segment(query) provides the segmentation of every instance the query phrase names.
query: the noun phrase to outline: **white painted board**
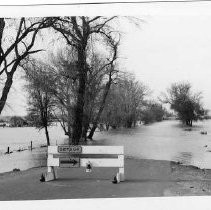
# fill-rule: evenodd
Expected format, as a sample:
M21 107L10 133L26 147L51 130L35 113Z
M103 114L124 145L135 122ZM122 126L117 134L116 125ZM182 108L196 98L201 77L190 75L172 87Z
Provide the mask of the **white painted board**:
M83 158L82 160L81 158L80 166L82 167L86 167L87 163L92 163L90 164L94 167L124 167L124 163L118 159L106 159L98 158L100 159L95 158L97 159L91 158Z
M90 164L94 167L124 167L124 161L116 158L111 158L107 159L101 158L81 158L80 161L80 166L82 167L86 167L87 163L92 163ZM48 158L47 162L48 166L58 166L59 168L59 158Z
M124 147L122 146L82 146L82 153L80 154L104 154L117 155L124 154ZM48 153L51 154L58 154L58 146L49 146L48 149Z

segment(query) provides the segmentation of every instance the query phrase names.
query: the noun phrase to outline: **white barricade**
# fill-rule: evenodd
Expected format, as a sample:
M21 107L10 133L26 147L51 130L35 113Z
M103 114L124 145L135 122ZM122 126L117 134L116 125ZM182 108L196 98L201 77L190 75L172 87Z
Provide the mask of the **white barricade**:
M124 176L124 146L81 146L63 145L60 146L48 146L48 157L47 161L48 171L45 175L45 181L49 181L57 179L56 167L66 167L71 168L82 167L86 167L86 171L91 171L93 167L116 167L120 169L116 176L120 181L124 181L125 177ZM84 155L88 155L88 157L83 157ZM110 154L113 157L109 157Z

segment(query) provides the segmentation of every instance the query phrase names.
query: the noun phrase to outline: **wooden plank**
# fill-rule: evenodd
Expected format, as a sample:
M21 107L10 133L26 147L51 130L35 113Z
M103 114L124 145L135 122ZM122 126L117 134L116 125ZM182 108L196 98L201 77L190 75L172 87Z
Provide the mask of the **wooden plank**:
M55 174L52 172L49 172L45 173L44 177L45 175L45 180L46 182L51 181L56 179Z
M124 161L118 160L120 159L106 159L98 158L100 159L88 158L81 158L80 161L80 166L82 167L86 167L87 163L89 163L90 162L93 167L124 167ZM47 161L47 166L58 166L59 168L60 164L59 158L48 158Z
M124 155L118 155L118 160L123 163L123 167L124 165Z
M82 146L82 154L112 154L110 155L115 154L124 154L124 147L122 146Z
M112 154L114 155L106 154L71 154L65 153L63 154L52 154L53 156L53 158L65 158L72 157L87 158L118 158L119 156L120 155L116 155Z
M125 179L124 170L123 166L122 168L119 168L120 181L124 181Z
M119 154L124 154L124 147L122 146L82 146L82 154L112 154L110 155L114 154L121 155ZM58 146L49 146L48 149L48 153L51 154L59 154L58 151Z
M48 146L48 154L58 154L58 146Z
M47 166L58 166L59 168L59 158L56 158L48 157L47 162Z
M86 167L86 166L89 162L94 167L124 167L124 163L118 159L100 159L86 158L82 158L80 162L80 166L82 167Z

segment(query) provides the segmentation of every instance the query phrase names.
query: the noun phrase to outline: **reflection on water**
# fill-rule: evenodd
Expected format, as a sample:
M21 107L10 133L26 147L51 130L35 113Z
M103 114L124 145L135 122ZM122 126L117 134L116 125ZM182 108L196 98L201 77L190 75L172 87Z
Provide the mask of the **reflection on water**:
M178 121L164 121L159 123L155 123L147 126L141 126L137 128L131 129L126 129L112 130L109 132L99 133L96 138L103 145L124 145L126 155L131 156L138 158L154 159L159 160L169 160L182 162L183 164L194 165L203 168L211 168L211 152L207 152L211 149L211 140L210 136L211 132L211 120L195 123L191 131L186 131L182 124ZM203 135L200 133L203 129L207 131L207 135Z
M94 137L94 144L103 145L124 145L126 155L137 158L178 161L188 165L194 165L203 168L211 168L211 120L195 123L191 131L185 131L184 127L177 121L164 121L146 126L142 125L139 127L131 129L123 129L111 130L108 132L97 132ZM45 136L43 131L38 132L35 128L0 128L0 154L0 172L10 171L14 168L26 169L29 168L42 165L46 165L46 148L40 148L40 145L46 144ZM59 126L50 127L50 136L52 145L67 143L66 137L64 135L62 130ZM5 153L7 146L10 146L11 150L17 150L19 147L26 148L30 145L30 141L33 141L33 146L39 148L32 151L27 150L22 152L17 152L7 155L2 155ZM207 131L207 135L199 134L203 130Z

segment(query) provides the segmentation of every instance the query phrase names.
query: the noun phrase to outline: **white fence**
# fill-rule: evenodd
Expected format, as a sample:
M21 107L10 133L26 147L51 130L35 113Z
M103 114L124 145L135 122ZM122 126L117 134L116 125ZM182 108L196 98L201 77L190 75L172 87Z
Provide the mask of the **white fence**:
M70 167L68 168L77 167L85 167L89 171L95 167L116 167L120 169L116 176L119 181L124 181L124 146L74 146L64 145L62 146L48 146L48 157L47 161L48 171L45 175L45 181L50 181L58 178L55 167ZM86 155L89 157L84 157Z

